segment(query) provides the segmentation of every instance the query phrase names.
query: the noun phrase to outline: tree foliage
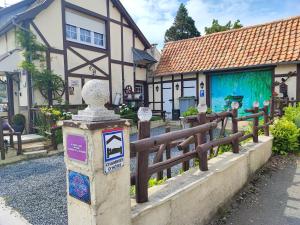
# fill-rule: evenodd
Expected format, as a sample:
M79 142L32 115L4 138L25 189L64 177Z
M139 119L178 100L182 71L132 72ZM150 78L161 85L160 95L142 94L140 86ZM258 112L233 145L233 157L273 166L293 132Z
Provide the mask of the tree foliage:
M178 11L173 24L166 32L165 35L165 42L171 41L175 41L185 39L196 37L200 36L200 32L197 29L195 25L195 21L188 15L188 12L184 4L181 4Z
M231 21L224 25L220 25L218 21L219 20L213 19L213 21L211 27L205 27L205 32L206 34L210 34L220 32L229 30L242 28L243 26L240 22L240 20L238 20L233 23L233 25Z

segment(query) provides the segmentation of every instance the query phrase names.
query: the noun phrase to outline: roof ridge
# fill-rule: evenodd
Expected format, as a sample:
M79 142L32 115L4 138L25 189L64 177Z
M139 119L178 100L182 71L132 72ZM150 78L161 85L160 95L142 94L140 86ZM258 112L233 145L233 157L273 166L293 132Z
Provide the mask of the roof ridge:
M238 31L250 29L258 27L262 27L265 26L282 22L285 22L291 20L300 19L300 15L298 16L294 16L282 19L275 20L270 22L253 25L248 26L240 28L228 30L226 31L218 32L210 34L209 34L202 36L185 39L181 40L175 41L166 42L165 45L167 45L175 43L186 42L191 41L197 39L202 39L207 38L213 36L222 35L228 33L238 32Z

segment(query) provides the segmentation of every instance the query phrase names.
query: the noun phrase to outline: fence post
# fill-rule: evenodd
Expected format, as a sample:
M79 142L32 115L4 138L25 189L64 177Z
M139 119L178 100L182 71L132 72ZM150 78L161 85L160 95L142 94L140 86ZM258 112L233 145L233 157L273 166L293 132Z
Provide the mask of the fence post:
M259 121L259 117L255 117L254 119L253 117L253 141L254 143L258 143L258 131ZM253 113L258 113L259 111L259 107L253 107Z
M274 113L275 109L275 98L273 97L272 96L271 100L270 115L273 120L274 117L274 115L275 111Z
M5 155L4 142L3 127L3 120L0 116L0 142L1 156L1 160L5 160Z
M200 159L200 170L203 171L208 171L208 155L206 151L201 151L199 155ZM205 143L206 141L206 131L205 133L201 133L197 135L197 144L198 146ZM200 113L199 113L197 118L200 125L205 124L206 122L206 113L202 112ZM194 147L197 148L197 146Z
M17 137L17 147L18 145L17 150L17 155L21 155L22 153L22 146L21 133L19 132L16 133Z
M171 151L169 143L166 145L166 159L170 159L171 157ZM167 178L171 178L172 174L171 173L171 168L168 168L167 171ZM171 129L168 125L168 128L167 126L165 132L168 133L172 130Z
M269 121L269 116L268 112L269 114L269 109L268 105L264 105L263 112L264 110L264 123L265 127L264 128L264 132L265 136L269 136L269 126L267 125Z
M238 132L238 121L236 120L238 116L238 109L233 108L232 111L232 133L234 134ZM234 153L238 154L239 152L239 141L240 140L236 139L232 141L232 149L233 153Z
M148 173L149 155L149 151L147 151L137 152L136 178L136 186L135 184L136 192L136 202L139 203L143 203L148 201ZM139 121L138 124L138 140L148 138L150 137L150 122L148 121Z

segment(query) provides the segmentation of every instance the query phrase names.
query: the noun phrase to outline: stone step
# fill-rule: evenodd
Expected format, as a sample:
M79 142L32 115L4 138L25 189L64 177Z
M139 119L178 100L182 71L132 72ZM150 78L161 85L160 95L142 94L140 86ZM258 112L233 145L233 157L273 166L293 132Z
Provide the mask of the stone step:
M23 144L27 143L31 143L45 141L46 139L46 138L40 135L36 134L28 134L26 135L22 135L21 138ZM14 136L13 138L14 144L17 144L17 136ZM9 141L9 137L7 136L4 137L5 140Z
M38 157L47 156L48 154L47 150L40 150L36 151L33 151L23 152L23 154L26 158L31 159L29 158L34 158Z
M38 142L28 143L22 144L22 151L25 152L31 152L43 150L49 149L51 146L52 145L48 142L42 141L43 142ZM14 148L17 149L17 145L15 143Z

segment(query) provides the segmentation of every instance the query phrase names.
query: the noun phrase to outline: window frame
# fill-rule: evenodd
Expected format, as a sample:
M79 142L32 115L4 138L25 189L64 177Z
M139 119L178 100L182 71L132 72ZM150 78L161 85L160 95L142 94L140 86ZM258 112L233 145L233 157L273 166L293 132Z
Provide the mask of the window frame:
M66 40L69 41L79 43L85 45L91 46L102 49L106 50L107 49L106 44L106 35L102 33L90 30L67 23L66 24L65 28L66 32ZM68 37L67 32L67 28L68 26L77 28L76 29L76 39L71 38L73 37ZM81 35L81 30L85 31L90 33L89 38L90 38L90 42L85 41L81 39L82 33ZM95 34L100 35L102 35L102 41L103 45L99 45L95 43ZM88 37L85 32L85 38ZM101 39L99 39L100 41L101 44Z
M78 39L78 35L77 28L76 26L70 24L66 24L66 29L65 27L66 31L66 37L67 39L76 40ZM68 30L68 28L75 28L75 33L74 30ZM72 37L72 34L75 34L75 38ZM70 33L70 35L68 38L68 33Z

